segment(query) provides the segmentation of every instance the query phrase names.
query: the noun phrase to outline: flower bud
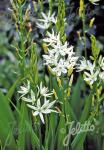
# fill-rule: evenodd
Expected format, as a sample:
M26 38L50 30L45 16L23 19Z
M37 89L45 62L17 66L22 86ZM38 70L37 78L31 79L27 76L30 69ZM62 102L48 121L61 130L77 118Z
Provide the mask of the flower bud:
M43 43L42 47L43 47L45 53L49 52L48 51L48 47L47 44Z
M60 78L58 77L57 76L57 80L59 87L62 87L62 83Z
M89 27L92 28L95 20L95 18L92 18L90 21Z

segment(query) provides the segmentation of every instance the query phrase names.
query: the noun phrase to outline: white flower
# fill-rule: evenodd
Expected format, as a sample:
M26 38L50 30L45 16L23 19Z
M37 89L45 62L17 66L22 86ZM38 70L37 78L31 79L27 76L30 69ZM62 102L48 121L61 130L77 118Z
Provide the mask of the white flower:
M73 57L71 56L75 54L73 51L73 48L75 47L71 46L69 48L67 42L66 44L66 48L64 50L65 55L68 55L69 58Z
M76 57L74 52L73 51L73 46L68 47L68 43L66 42L63 44L60 39L60 34L55 34L53 30L52 29L52 34L50 33L48 33L48 38L44 39L43 38L44 42L48 43L48 53L44 55L43 56L43 57L45 61L45 63L44 64L50 67L51 67L52 72L56 74L56 76L62 76L60 75L65 74L67 73L69 68L73 68L73 70L75 65L78 58L79 57Z
M79 72L85 70L86 70L88 65L87 66L87 62L85 58L82 59L84 60L80 60L80 64L77 64L76 69L77 67L77 72Z
M49 50L48 52L50 52L46 55L43 55L43 57L45 61L45 63L43 64L48 65L56 65L58 60L58 55L53 53L51 53L53 52Z
M59 63L57 63L56 67L52 68L52 71L56 73L58 75L56 76L61 76L62 73L66 74L67 72L66 66L63 59L60 59Z
M31 82L27 81L27 85L21 86L19 87L22 89L17 92L23 95L20 96L22 97L27 94L29 93L30 89L30 83Z
M100 56L98 61L99 65L103 71L104 69L104 57Z
M74 67L76 63L76 62L78 59L78 57L76 57L74 52L73 51L73 46L69 47L66 46L68 46L67 43L66 41L66 43L62 45L60 43L59 45L57 44L58 45L53 44L51 49L47 51L49 52L48 53L47 55L43 55L43 57L45 61L45 63L44 64L51 67L53 72L58 76L61 76L62 73L65 74L67 73L67 69L71 66L73 66Z
M38 28L43 29L48 29L50 25L49 23L39 24L41 23L36 23Z
M52 14L52 16L49 10L48 15L46 15L46 14L42 12L41 14L42 14L43 19L38 19L38 22L36 23L38 28L44 29L48 29L50 25L51 22L55 24L56 22L56 20L54 16L55 16L55 13Z
M104 80L104 72L100 72L99 75L100 79L103 80Z
M47 38L44 38L43 41L49 44L48 45L48 46L54 44L58 43L60 40L60 34L55 34L53 30L52 29L52 33L47 32L49 33L47 33Z
M82 61L81 59L80 62L81 63L77 64L76 69L77 67L77 72L79 72L85 70L90 70L88 71L93 70L94 70L95 64L93 62L93 64L88 60L87 60L83 57Z
M99 0L89 0L92 4L97 5L98 5L97 2L101 1Z
M67 57L66 61L69 61L69 67L70 65L74 67L75 66L78 59L78 57L74 55L76 54L74 52L73 55L68 55L68 59Z
M31 98L22 97L22 100L29 103L32 103L33 106L36 101L35 95L33 91L31 89Z
M52 51L56 53L58 53L63 56L65 56L67 53L66 49L67 51L67 47L68 45L66 41L65 44L62 44L60 40L57 42L57 43L52 45Z
M34 110L33 115L35 116L39 115L42 122L45 123L44 119L43 114L48 114L52 112L56 112L56 111L51 109L51 108L54 104L56 101L50 102L48 101L50 100L45 101L43 105L42 106L39 98L37 101L37 102L36 106L34 106L27 104L27 106L33 110Z
M52 97L50 96L53 95L53 92L49 93L49 92L48 88L44 86L44 88L41 81L40 86L37 86L38 90L38 94L37 94L38 96L40 92L40 95L44 97L46 101L47 96L48 97Z
M51 109L55 103L57 101L55 100L51 102L50 103L49 99L53 94L53 90L50 94L48 88L42 85L42 81L38 87L37 85L37 90L35 94L32 89L30 91L30 83L28 80L28 88L24 87L22 87L22 91L19 92L23 94L22 96L22 100L26 102L27 102L27 106L33 110L34 111L33 114L35 116L39 115L42 122L44 123L44 119L43 114L50 114L52 112L56 112L56 111ZM24 94L27 94L27 92L30 92L30 95L27 95L27 97L23 97Z
M91 71L88 73L89 72L84 72L84 76L85 74L84 79L84 80L90 84L91 85L96 81L99 73L99 70L98 70L94 72L93 70Z

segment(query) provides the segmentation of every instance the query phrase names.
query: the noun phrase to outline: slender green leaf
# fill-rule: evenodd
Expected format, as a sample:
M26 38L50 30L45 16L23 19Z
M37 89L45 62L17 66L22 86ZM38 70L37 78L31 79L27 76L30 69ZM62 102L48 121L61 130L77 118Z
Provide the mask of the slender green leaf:
M2 145L6 144L4 143L6 142L9 148L16 150L14 149L16 148L15 141L13 135L13 126L12 126L15 121L13 114L9 105L7 101L7 99L0 91L0 137ZM5 140L8 139L7 141Z
M8 100L10 100L15 90L15 89L20 82L21 82L21 78L18 78L11 87L8 92L6 96Z

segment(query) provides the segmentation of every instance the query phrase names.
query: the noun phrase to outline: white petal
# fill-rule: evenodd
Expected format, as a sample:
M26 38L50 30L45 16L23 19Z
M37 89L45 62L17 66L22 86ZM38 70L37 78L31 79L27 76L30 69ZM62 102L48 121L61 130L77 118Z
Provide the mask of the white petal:
M40 99L38 99L37 102L37 107L41 107Z
M22 97L22 100L26 102L32 102L32 100L28 98Z
M47 110L42 110L42 113L47 114L51 113L51 109L45 109Z
M45 121L44 123L44 118L42 113L39 113L39 115L41 119L41 120L43 123L44 125Z
M33 116L37 116L39 113L40 112L36 111L33 113Z
M50 108L55 104L56 100L50 103L49 104L47 108L49 109Z
M28 107L34 110L37 110L37 107L27 104Z
M43 18L47 20L47 17L42 11L41 15L42 13Z
M45 100L45 102L41 108L43 109L46 108L49 104L49 100Z
M63 73L67 73L67 70L63 68L62 71Z

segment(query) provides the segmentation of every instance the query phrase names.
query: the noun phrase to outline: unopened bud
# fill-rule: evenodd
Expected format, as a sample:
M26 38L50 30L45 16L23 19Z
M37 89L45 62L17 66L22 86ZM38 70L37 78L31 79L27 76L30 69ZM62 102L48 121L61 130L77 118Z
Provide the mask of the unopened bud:
M47 44L43 43L42 47L43 47L45 53L49 52L48 51L48 47Z
M53 72L51 67L49 65L48 68L49 73L52 73L50 74L55 75L55 73Z
M93 23L94 25L95 18L92 18L90 21L89 27L91 27L89 28L93 27Z
M70 76L73 72L73 66L71 64L68 68L68 76Z
M58 77L57 76L57 80L59 87L62 87L62 83L60 78Z
M58 99L57 93L56 93L55 89L53 89L53 93L55 97L55 99Z

